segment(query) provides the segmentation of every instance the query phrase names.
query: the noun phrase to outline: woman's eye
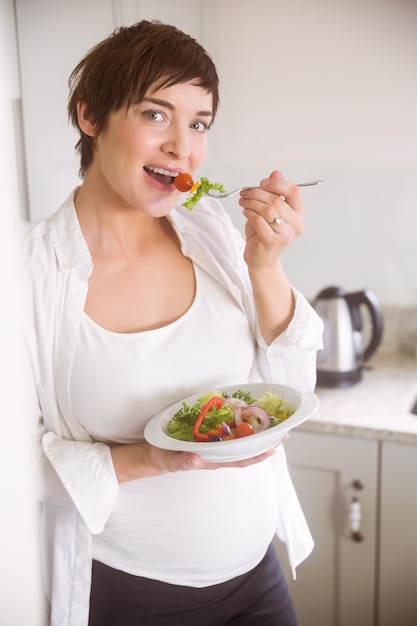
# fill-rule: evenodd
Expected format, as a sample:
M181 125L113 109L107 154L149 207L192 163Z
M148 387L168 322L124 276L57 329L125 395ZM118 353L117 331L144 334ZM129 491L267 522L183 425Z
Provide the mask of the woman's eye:
M149 110L144 112L144 116L148 119L152 121L163 121L163 116L161 112L152 110Z
M197 131L202 133L208 130L209 127L208 124L198 121L191 124L191 128Z

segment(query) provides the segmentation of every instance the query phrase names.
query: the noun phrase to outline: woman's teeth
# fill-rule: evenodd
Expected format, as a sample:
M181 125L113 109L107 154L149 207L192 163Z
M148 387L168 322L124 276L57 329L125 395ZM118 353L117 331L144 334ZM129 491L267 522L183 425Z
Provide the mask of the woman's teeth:
M174 178L178 175L178 172L174 172L161 168L149 166L147 166L146 169L155 173Z

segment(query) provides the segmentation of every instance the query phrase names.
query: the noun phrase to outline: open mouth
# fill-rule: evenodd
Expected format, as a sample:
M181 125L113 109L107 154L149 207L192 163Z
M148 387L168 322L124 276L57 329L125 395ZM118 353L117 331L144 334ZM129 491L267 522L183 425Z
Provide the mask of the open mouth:
M148 175L155 180L164 185L169 185L174 183L175 178L178 174L178 172L172 172L168 170L161 168L149 166L145 166L144 168Z

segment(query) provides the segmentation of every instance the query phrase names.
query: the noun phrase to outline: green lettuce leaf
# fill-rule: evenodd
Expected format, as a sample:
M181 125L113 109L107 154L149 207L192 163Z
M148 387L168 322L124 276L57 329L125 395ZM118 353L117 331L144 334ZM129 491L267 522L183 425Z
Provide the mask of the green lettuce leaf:
M207 177L201 177L199 183L197 190L191 195L190 195L182 205L189 210L193 209L204 194L206 194L211 190L216 190L220 192L224 192L225 190L223 184L217 182L215 183L210 183Z

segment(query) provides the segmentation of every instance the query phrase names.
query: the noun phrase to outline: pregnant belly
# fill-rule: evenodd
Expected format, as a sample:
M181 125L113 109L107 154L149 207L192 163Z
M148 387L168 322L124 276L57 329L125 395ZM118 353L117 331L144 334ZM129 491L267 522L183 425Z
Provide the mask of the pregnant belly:
M261 560L274 534L277 508L273 476L268 461L246 469L229 469L182 472L123 484L117 504L103 532L94 538L94 558L129 573L177 584L201 586L222 582L251 569Z

